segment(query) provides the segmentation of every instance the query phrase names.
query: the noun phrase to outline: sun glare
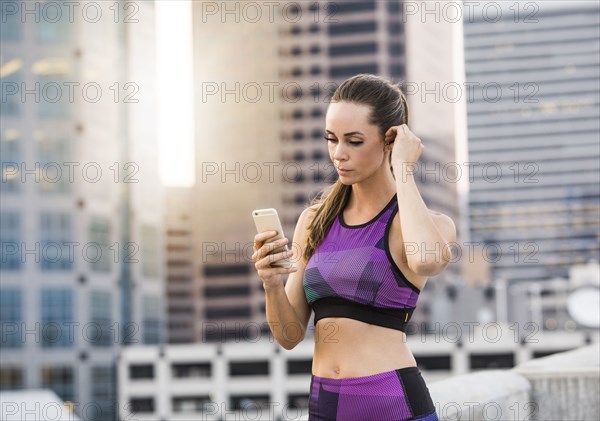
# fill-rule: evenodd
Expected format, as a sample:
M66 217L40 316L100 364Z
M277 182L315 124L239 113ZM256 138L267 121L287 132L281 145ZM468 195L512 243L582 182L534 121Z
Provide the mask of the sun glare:
M190 0L167 1L156 1L157 83L157 107L160 177L163 184L167 186L189 187L195 183L194 156L194 119L192 41L192 8Z

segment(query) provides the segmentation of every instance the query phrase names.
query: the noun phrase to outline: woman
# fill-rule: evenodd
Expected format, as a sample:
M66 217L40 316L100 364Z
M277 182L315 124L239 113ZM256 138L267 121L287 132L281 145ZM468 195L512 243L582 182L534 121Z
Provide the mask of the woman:
M296 226L291 251L270 255L271 251L288 241L271 242L274 232L255 235L253 261L266 291L266 314L274 337L288 351L304 339L311 311L315 311L315 346L310 389L309 420L437 420L433 402L406 341L405 328L428 277L442 273L450 258L448 247L456 238L455 226L450 217L427 209L418 191L411 170L425 147L407 127L408 113L406 99L400 88L377 76L362 73L343 82L334 93L327 111L325 136L330 156L339 174L339 179L303 211ZM296 263L292 268L271 268L270 263L287 257ZM283 278L289 275L284 287Z

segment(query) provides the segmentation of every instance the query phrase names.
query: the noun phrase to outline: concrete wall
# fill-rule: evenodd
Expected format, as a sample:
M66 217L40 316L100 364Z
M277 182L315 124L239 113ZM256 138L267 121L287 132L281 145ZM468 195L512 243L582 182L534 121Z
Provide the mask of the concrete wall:
M531 385L531 400L536 403L537 408L531 419L536 420L561 419L580 420L598 420L600 416L600 348L597 343L579 349L529 361L515 367L513 371L526 378Z
M526 414L531 412L526 412L530 398L531 385L525 378L509 370L488 370L475 373L456 376L449 379L432 383L428 386L440 420L508 420L523 419Z
M600 418L600 349L598 343L578 349L528 361L510 370L483 371L458 376L432 383L428 386L440 420L596 420Z

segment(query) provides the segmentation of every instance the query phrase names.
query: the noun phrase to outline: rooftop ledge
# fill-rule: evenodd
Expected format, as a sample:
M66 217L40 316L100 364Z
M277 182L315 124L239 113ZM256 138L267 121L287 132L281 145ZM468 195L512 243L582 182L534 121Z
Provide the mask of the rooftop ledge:
M577 349L528 361L509 370L489 370L460 375L447 379L430 383L428 386L440 420L551 420L600 420L600 347L598 343Z

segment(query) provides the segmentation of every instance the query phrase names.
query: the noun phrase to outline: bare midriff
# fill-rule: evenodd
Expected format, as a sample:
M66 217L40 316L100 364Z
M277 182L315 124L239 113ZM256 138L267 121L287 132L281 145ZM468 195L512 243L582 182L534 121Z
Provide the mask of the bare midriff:
M406 367L416 366L416 361L406 342L406 334L398 330L365 323L358 320L340 317L326 317L318 321L315 327L315 345L312 369L312 374L321 377L334 378L339 379L343 378L367 376Z

